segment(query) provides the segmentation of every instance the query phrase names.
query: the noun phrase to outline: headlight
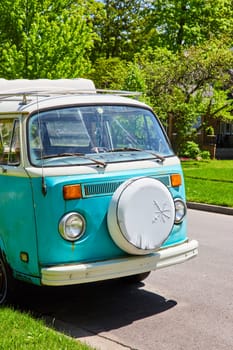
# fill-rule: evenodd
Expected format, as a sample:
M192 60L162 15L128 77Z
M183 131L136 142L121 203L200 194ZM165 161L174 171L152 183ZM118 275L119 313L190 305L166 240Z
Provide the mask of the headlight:
M67 240L72 241L74 241L80 238L83 234L85 230L85 220L82 215L79 214L74 212L71 212L62 217L59 223L59 231L62 237Z
M175 223L178 224L182 222L186 214L187 209L186 208L186 204L180 199L175 199L174 203L175 205Z

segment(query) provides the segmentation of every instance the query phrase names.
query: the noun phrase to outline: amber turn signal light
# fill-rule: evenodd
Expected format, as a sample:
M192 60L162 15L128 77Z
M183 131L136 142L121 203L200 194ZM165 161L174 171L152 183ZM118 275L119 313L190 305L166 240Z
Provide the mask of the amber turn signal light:
M170 176L171 182L171 186L174 187L180 186L182 183L182 179L180 174L173 174Z
M77 184L73 185L65 185L63 188L63 196L65 200L78 199L82 198L82 193L81 186L80 184Z

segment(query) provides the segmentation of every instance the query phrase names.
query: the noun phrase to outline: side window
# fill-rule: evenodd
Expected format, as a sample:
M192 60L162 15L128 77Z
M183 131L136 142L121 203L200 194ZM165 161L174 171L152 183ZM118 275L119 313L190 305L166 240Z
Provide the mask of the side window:
M19 121L14 119L0 119L0 164L11 165L18 165L20 161L20 153L19 130Z

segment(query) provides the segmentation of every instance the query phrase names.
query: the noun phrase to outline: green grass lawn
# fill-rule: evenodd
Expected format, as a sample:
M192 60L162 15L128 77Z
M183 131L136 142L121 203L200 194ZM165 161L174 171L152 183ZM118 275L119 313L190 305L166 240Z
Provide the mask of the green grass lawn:
M187 201L190 201L203 203L219 205L230 207L233 207L233 160L212 160L210 161L182 161L182 165L184 173L186 187L186 191Z
M53 330L49 328L41 321L36 320L28 314L22 313L6 307L2 307L0 310L0 350L64 350L91 350L92 348Z

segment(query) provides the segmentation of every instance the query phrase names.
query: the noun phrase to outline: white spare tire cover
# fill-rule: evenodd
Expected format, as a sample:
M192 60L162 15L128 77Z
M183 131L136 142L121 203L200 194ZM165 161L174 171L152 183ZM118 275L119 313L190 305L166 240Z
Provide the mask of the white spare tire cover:
M172 229L174 222L175 210L173 198L166 186L159 181L155 179L147 177L134 178L127 181L120 185L114 193L109 208L107 218L108 228L113 241L123 250L130 254L136 254L141 255L148 254L157 250L168 237Z

